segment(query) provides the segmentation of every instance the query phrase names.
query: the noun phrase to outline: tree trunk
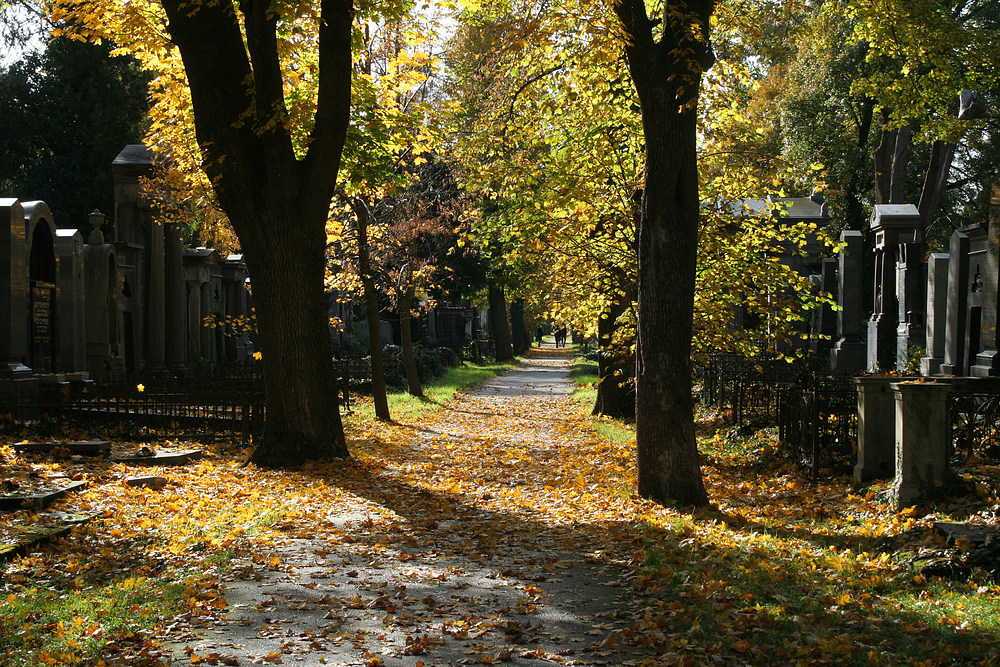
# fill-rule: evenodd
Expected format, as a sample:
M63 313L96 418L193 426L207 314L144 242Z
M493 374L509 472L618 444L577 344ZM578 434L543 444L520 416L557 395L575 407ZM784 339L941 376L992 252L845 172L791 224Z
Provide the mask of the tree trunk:
M712 0L693 0L667 3L658 41L652 37L657 24L647 17L644 0L623 0L614 7L625 28L627 64L639 95L646 151L642 213L639 233L638 344L636 391L636 431L639 495L659 503L678 506L705 505L708 500L702 477L694 429L690 360L699 214L696 138L697 102L702 71L712 63L708 42L709 20L713 7Z
M506 301L503 288L491 280L488 287L488 300L490 315L490 322L494 339L495 353L495 358L497 362L513 359L513 351L507 313Z
M251 278L262 356L266 401L266 417L263 436L256 444L250 460L261 465L282 467L299 465L308 460L347 456L348 452L337 400L338 381L333 369L328 317L324 297L325 252L298 234L282 236L276 234L260 249L255 241L244 239L243 248Z
M409 393L415 397L424 397L415 359L414 348L412 337L412 323L411 310L415 292L415 286L411 284L400 291L398 303L401 337L401 352Z
M371 266L369 245L367 232L369 221L369 210L367 204L356 197L352 202L357 224L358 262L358 271L362 282L365 301L371 369L372 393L376 418L382 421L390 421L391 417L388 405L380 327L380 314L377 291Z
M844 193L845 229L863 230L865 226L864 206L861 199L861 193L868 171L859 169L852 169ZM858 149L864 149L868 144L874 112L874 103L869 100L865 100L859 115L855 144Z
M890 198L888 204L901 204L906 203L906 181L910 157L912 153L912 142L913 122L901 127L896 131L895 145L893 155L891 171Z
M297 159L288 126L277 34L279 15L268 1L245 0L237 7L229 0L192 4L179 0L163 0L169 34L180 51L191 93L197 138L202 150L203 167L241 243L251 277L262 353L267 405L264 431L251 456L253 462L274 466L297 465L307 460L348 455L337 399L338 389L332 362L325 298L325 227L350 115L352 5L347 0L321 0L317 24L319 77L315 121L306 155Z
M635 419L635 357L626 346L614 343L615 333L621 329L617 319L627 310L627 305L622 297L613 301L608 312L601 315L598 324L598 372L599 378L595 403L592 413L630 421Z
M530 347L530 343L531 337L525 326L524 315L524 299L518 298L510 306L510 314L512 338L512 347L515 355L524 354Z
M884 129L885 124L890 120L888 114L884 109L882 115L883 129L881 133L879 145L874 152L875 192L875 204L889 204L891 190L892 174L892 158L895 150L897 131Z
M940 204L941 198L946 188L954 156L956 144L936 140L932 145L930 164L926 173L918 206L921 223L921 237L917 240L924 244L927 235L934 221L934 216Z

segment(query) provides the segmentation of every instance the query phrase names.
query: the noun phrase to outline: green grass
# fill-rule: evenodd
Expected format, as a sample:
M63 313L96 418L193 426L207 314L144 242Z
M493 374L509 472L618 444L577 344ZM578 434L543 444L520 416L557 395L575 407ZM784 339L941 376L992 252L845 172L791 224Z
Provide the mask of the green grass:
M517 360L508 362L484 364L462 363L462 365L450 368L441 375L423 386L424 397L415 397L405 392L390 392L387 396L392 419L416 419L425 414L437 410L461 391L475 386L516 366ZM374 419L374 409L369 400L359 404L354 413L354 418Z
M590 408L594 406L597 395L597 384L599 379L597 362L589 360L578 354L574 356L570 375L575 385L572 396L585 407ZM619 420L596 418L592 425L594 430L602 439L615 444L625 443L635 439L634 427ZM577 347L576 352L582 352Z
M124 575L103 583L93 582L80 578L70 584L71 593L62 588L53 590L50 582L25 580L23 592L0 600L0 662L11 667L42 665L94 665L102 656L117 655L130 650L138 652L146 645L150 631L167 616L183 609L184 585Z

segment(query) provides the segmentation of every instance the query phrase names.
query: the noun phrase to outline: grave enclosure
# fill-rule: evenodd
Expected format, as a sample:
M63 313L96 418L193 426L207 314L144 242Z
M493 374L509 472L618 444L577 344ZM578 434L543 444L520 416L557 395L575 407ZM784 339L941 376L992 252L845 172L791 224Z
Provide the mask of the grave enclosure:
M19 418L46 402L45 394L80 395L95 382L128 384L217 373L222 369L248 369L255 346L249 333L224 326L205 327L205 319L248 318L252 309L247 269L241 255L222 256L210 247L185 247L180 226L164 222L154 206L140 194L140 180L152 173L154 153L142 145L127 146L112 163L115 192L113 226L100 211L90 213L88 233L60 228L45 202L0 197L0 409Z
M782 441L792 446L815 480L824 456L856 453L855 481L892 478L896 504L906 506L947 492L951 479L947 462L956 451L1000 452L1000 359L998 355L1000 276L1000 186L993 187L988 224L953 232L948 253L933 253L925 259L918 239L920 219L915 205L906 204L875 205L869 222L867 250L863 231L846 229L839 237L845 249L836 259L821 259L815 254L783 260L836 296L839 308L815 314L808 326L814 371L764 359L740 360L718 355L710 364L707 382L710 397L729 403L741 424L754 412L770 414L778 422ZM814 212L810 200L791 199L788 220L801 219L799 211Z

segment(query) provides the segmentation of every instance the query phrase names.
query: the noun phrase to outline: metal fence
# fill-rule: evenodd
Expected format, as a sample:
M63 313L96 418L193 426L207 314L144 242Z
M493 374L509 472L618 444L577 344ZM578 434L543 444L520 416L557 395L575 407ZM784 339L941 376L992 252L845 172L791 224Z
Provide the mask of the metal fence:
M812 480L817 480L824 468L839 474L853 465L857 434L857 400L853 380L850 376L816 372L800 361L792 363L782 359L764 358L749 359L740 355L718 354L711 357L705 373L704 395L707 401L729 411L736 425L743 428L777 426L781 444Z
M780 442L813 482L826 472L837 474L849 472L856 462L858 418L857 388L852 375L825 373L808 368L805 364L720 354L712 356L704 374L703 398L729 412L733 422L743 428L774 426L778 428ZM952 454L966 461L973 455L1000 461L1000 378L949 378L952 389L948 397L952 426Z
M258 373L233 374L224 372L198 373L188 369L183 377L150 377L139 381L117 378L101 382L87 381L59 381L56 376L43 377L29 390L11 383L0 383L0 430L15 434L27 428L35 435L45 436L64 427L74 425L114 437L139 440L149 437L167 437L193 434L203 438L220 434L239 435L245 442L262 431L265 417L265 394L263 380ZM339 403L345 410L351 411L351 390L370 379L370 365L365 359L336 360L334 366L339 382Z

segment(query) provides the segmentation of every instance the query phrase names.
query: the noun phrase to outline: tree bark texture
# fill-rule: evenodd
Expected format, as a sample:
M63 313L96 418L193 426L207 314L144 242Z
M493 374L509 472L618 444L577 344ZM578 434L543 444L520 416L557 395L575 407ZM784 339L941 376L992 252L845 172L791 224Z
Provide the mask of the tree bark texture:
M412 333L412 322L411 309L415 294L415 285L411 285L401 288L398 306L400 322L401 342L401 351L405 374L407 379L408 393L417 397L424 397L416 363Z
M495 350L495 357L497 362L509 360L514 357L507 311L506 300L503 287L492 281L488 284L488 300L491 326L493 335Z
M624 297L612 302L609 312L601 314L598 324L598 347L599 351L598 368L599 378L595 403L592 414L605 416L632 421L635 417L635 391L634 387L635 367L635 357L625 345L615 344L615 335L619 330L618 318L627 310Z
M163 0L169 34L181 53L192 97L197 137L202 150L203 166L240 241L250 272L263 357L267 413L263 435L256 444L251 461L270 466L292 466L307 460L348 456L337 400L337 379L333 369L324 290L326 223L349 119L352 9L349 0L322 0L319 27L319 87L315 122L306 156L297 159L288 130L276 31L281 9L264 0L243 0L238 10L230 0L192 4L179 0Z
M690 361L699 211L696 141L696 116L701 74L712 62L708 41L709 17L713 8L713 0L692 0L666 3L662 24L651 21L646 12L644 0L623 0L614 8L625 28L628 65L639 96L646 151L642 213L639 233L638 348L636 387L636 430L639 495L662 504L675 506L706 505L708 501L702 477L694 429Z
M892 158L896 143L897 130L882 130L880 142L874 153L875 191L875 204L888 204L890 199L892 176Z
M371 365L372 395L376 418L382 421L391 421L391 416L387 400L387 392L384 369L384 359L380 327L380 311L378 301L378 294L371 265L368 237L369 209L365 202L355 199L352 203L357 225L358 261L358 270L362 282L366 308L369 349Z
M934 221L934 217L947 186L956 147L956 144L942 141L935 141L932 145L930 163L926 172L918 205L921 223L921 237L918 241L925 243L927 235Z
M906 203L906 179L913 146L912 142L913 122L899 128L896 133L895 144L893 155L891 171L890 196L888 204L901 204Z

